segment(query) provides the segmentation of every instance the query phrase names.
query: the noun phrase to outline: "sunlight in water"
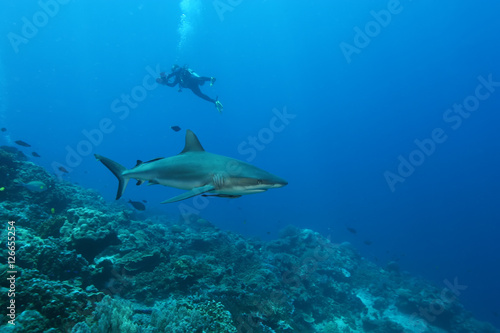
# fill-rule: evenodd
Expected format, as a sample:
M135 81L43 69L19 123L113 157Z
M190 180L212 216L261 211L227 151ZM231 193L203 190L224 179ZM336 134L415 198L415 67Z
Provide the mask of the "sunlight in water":
M182 0L180 3L181 12L180 21L178 31L180 36L178 46L178 54L181 54L186 44L189 37L192 33L194 29L194 25L198 16L199 16L201 8L201 4L200 0Z

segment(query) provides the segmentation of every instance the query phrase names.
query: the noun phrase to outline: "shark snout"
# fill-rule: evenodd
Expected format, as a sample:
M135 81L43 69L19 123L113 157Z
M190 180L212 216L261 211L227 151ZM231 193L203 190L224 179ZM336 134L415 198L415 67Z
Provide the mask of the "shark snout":
M278 187L282 187L288 185L288 182L286 180L282 179L277 183Z
M274 188L279 188L287 185L288 183L287 181L279 177L276 177L272 179L273 180L269 182L272 186Z

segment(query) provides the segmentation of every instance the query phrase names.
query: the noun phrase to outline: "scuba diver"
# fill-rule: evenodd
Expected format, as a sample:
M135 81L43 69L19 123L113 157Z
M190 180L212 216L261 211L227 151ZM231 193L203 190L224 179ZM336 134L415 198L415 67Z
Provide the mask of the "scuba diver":
M201 77L191 69L186 66L182 67L174 64L171 69L171 73L167 75L163 72L160 73L160 77L156 79L156 82L160 84L169 86L174 88L178 83L179 87L178 91L181 92L183 88L187 88L192 90L194 94L203 99L215 104L215 106L220 113L223 109L222 103L216 98L215 100L206 95L202 93L199 86L203 85L206 81L210 81L210 86L212 86L216 79L213 77ZM172 77L173 77L173 81L169 82Z

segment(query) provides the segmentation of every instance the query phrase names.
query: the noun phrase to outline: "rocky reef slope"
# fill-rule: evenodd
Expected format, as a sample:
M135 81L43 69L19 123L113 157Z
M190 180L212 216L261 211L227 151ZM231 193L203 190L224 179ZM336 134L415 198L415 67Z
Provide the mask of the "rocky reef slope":
M193 215L189 221L172 221L162 217L152 217L146 220L136 220L132 211L118 204L108 204L96 193L66 182L58 181L42 168L28 161L16 149L1 147L0 155L0 199L1 243L7 244L7 221L15 221L16 235L15 326L6 322L11 318L4 316L0 332L214 332L378 332L382 333L423 332L498 332L491 325L477 321L458 303L459 281L449 281L449 286L439 288L400 272L396 264L380 267L364 259L348 244L336 244L311 230L287 227L276 241L264 242L220 230L208 221ZM10 305L8 268L4 260L0 266L1 288L0 308L5 309ZM33 181L44 182L46 189L38 190L28 186L19 186ZM3 245L5 259L8 249Z

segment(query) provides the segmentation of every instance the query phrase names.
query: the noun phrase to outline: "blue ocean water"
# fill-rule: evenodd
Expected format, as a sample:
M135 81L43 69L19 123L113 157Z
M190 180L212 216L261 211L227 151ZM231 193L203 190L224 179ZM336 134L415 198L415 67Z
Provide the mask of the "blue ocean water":
M96 190L113 202L118 182L92 155L97 152L131 168L139 160L175 155L183 149L185 128L194 131L207 151L247 161L288 180L289 186L237 199L192 199L178 204L160 205L162 201L182 192L166 187L128 187L122 200L147 200L147 214L166 214L175 218L187 207L223 229L266 239L276 238L281 228L290 225L317 230L335 242L349 241L366 257L382 264L395 260L405 270L435 282L438 287L454 281L460 285L459 298L476 317L500 325L499 253L499 169L500 49L498 41L500 3L490 0L477 3L421 0L299 3L281 0L253 1L171 1L159 4L142 1L42 1L29 3L9 2L1 12L0 99L1 145L14 145L17 139L33 145L22 149L29 156L33 150L42 156L32 160L65 179ZM223 114L185 88L183 92L154 83L159 71L168 72L173 63L186 64L201 75L217 77L214 87L202 86L202 91L224 103ZM176 124L184 130L176 132L169 128Z

